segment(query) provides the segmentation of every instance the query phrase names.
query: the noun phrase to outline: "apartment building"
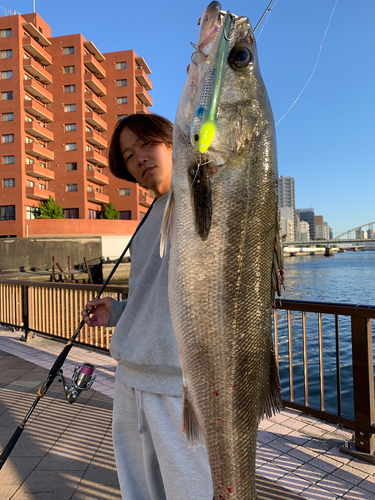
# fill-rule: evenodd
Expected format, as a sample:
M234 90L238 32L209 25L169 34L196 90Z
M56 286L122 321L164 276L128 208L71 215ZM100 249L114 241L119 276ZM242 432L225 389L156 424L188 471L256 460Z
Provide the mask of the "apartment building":
M151 192L134 184L114 178L109 171L107 156L108 142L117 121L130 113L148 113L153 101L148 92L153 87L148 76L151 72L146 62L131 49L104 54L81 34L51 37L51 28L37 13L0 17L0 90L1 94L0 149L1 172L0 177L0 237L14 236L61 235L130 234L152 202ZM51 196L63 207L65 219L57 220L38 219L38 204ZM120 214L120 221L107 221L99 219L103 204L111 201Z

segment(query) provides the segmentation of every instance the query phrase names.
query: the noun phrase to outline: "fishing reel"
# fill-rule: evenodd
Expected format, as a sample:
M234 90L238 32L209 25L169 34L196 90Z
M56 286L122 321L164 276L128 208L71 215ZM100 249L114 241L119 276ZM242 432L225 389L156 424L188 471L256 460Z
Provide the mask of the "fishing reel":
M92 385L97 375L93 375L95 370L95 366L89 363L85 363L81 366L77 365L74 370L72 377L70 381L64 377L62 368L58 373L59 378L58 379L59 382L63 382L65 394L67 400L70 404L74 403L82 391L89 389Z

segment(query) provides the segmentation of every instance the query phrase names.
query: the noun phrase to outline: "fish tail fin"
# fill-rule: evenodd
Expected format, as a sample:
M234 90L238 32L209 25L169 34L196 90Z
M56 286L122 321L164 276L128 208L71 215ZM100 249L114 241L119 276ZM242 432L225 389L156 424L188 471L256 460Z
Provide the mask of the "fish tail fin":
M269 389L261 410L260 415L260 420L265 417L270 418L274 415L279 412L282 405L281 402L281 390L279 376L279 372L276 359L275 353L272 347L271 356L270 372L269 381Z
M183 389L183 406L182 410L183 426L183 431L186 435L188 440L189 448L193 448L194 452L199 445L204 445L204 441L202 433L192 406L187 396L185 386Z
M279 210L277 210L276 221L276 233L275 238L274 253L272 273L271 300L274 304L275 296L275 292L280 298L281 290L284 286L283 256L282 241L281 232L280 217Z
M168 199L166 205L163 217L161 228L160 253L161 259L165 255L167 246L167 239L170 232L172 221L174 209L174 196L172 188L169 193Z

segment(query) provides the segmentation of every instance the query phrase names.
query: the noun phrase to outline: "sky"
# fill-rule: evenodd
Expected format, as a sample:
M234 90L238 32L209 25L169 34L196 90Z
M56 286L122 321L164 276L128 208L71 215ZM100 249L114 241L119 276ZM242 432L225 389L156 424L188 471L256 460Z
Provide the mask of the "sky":
M274 0L271 12L267 14L256 32L260 65L273 110L276 124L279 175L290 176L295 180L296 208L314 208L316 215L323 215L336 236L358 226L375 221L375 129L374 125L375 107L374 89L375 45L374 38L375 0ZM80 33L88 40L92 40L102 53L131 49L146 60L151 70L153 106L150 111L163 115L173 121L180 97L192 51L191 42L196 42L198 33L197 21L209 1L193 0L186 2L175 0L105 0L66 0L60 3L53 0L35 0L36 11L51 26L52 36ZM247 15L255 28L270 0L222 0L222 8L238 15ZM22 14L33 12L33 0L2 0L2 6ZM296 105L283 116L297 99Z

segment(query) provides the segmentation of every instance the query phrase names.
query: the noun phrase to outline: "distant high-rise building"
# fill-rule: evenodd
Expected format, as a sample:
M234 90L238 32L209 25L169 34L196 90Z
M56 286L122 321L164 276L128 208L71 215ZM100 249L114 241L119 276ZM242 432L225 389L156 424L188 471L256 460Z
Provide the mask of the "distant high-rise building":
M291 242L295 240L294 228L294 224L293 209L290 207L280 207L281 231L282 237L285 242Z
M305 221L300 221L299 224L299 241L305 242L310 241L310 230L309 223Z
M279 177L278 190L278 199L280 210L290 208L292 211L291 218L288 212L288 218L286 219L285 218L286 214L280 216L287 220L290 220L292 224L292 230L293 236L286 241L292 241L297 239L296 230L297 227L295 219L295 200L294 179L291 177L286 177L282 176Z
M314 210L313 208L310 208L306 209L296 209L296 212L299 216L300 222L304 221L308 223L309 225L309 230L310 240L314 240L316 239L315 230L315 215Z
M64 234L99 234L97 222L104 203L112 202L123 220L101 227L100 234L129 234L143 216L152 201L149 190L138 185L114 178L108 169L107 148L115 124L123 117L133 113L149 113L148 107L153 104L148 92L152 87L148 75L151 71L143 58L137 56L132 49L102 54L92 41L88 41L80 34L51 37L51 27L36 13L0 17L0 89L1 93L0 132L1 147L0 198L0 237ZM58 227L51 224L51 220L37 219L39 202L47 200L51 195L63 208L65 218L74 220L60 220Z
M328 240L331 239L330 236L330 228L328 223L324 221L324 217L322 216L315 216L315 238L318 239L324 239Z

